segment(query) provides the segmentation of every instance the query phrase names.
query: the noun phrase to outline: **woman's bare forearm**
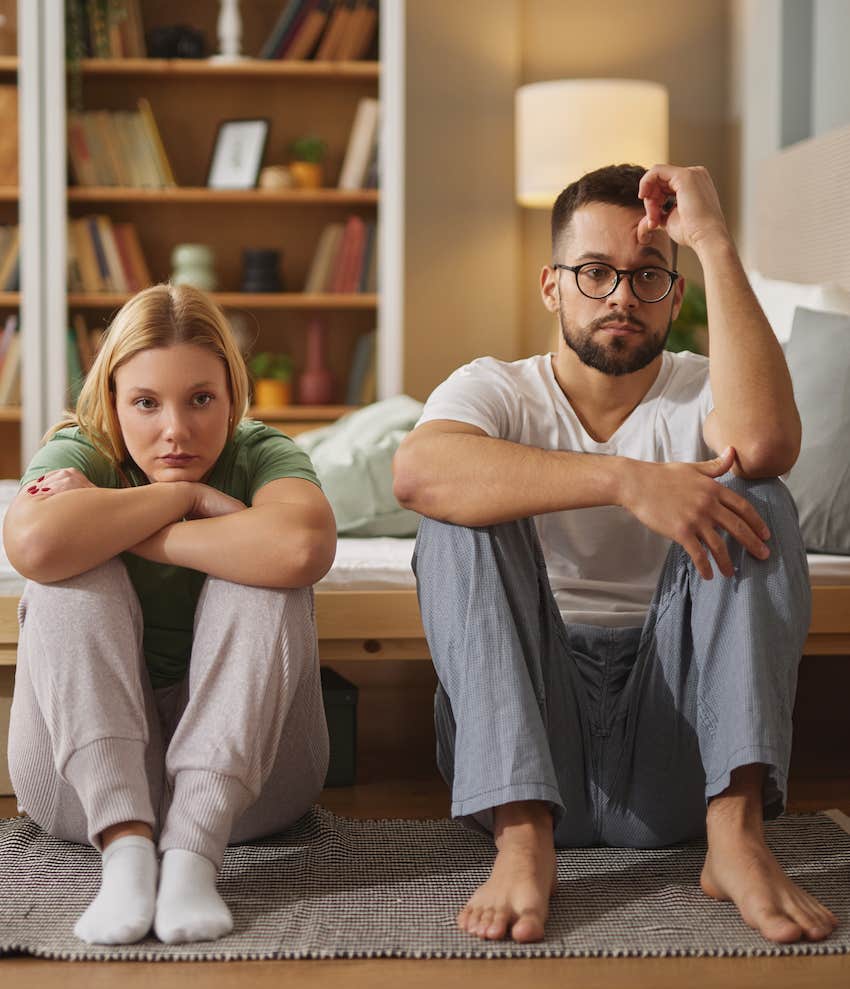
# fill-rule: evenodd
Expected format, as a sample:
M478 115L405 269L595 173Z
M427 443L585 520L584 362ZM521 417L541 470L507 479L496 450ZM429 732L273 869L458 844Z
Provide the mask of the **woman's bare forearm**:
M277 503L261 505L218 517L186 521L167 526L132 548L132 552L152 561L195 569L213 576L251 586L291 588L311 585L323 577L333 562L336 540L334 517L325 506Z
M192 485L180 482L152 484L137 488L111 489L88 487L46 495L19 494L8 511L4 525L4 543L10 562L23 576L41 583L50 583L82 573L118 555L186 514L192 503Z
M466 526L483 526L558 511L618 503L621 479L630 461L621 457L544 450L491 437L463 432L430 432L417 437L415 430L400 447L395 460L395 495L402 505L426 516Z

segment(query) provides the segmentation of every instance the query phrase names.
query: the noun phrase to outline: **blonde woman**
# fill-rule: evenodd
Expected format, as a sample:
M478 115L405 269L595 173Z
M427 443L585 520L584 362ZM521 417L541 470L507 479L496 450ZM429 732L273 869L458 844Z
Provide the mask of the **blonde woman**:
M321 697L311 585L329 570L335 551L335 521L307 456L281 433L244 418L248 396L247 372L222 311L201 292L185 286L156 285L134 296L115 317L72 416L53 429L27 469L3 530L11 564L28 579L19 612L21 628L9 745L10 770L20 805L42 828L63 839L92 844L103 853L101 891L76 924L76 936L91 943L130 943L154 932L167 943L216 939L232 929L231 914L214 887L226 844L281 831L302 815L321 792L329 747Z

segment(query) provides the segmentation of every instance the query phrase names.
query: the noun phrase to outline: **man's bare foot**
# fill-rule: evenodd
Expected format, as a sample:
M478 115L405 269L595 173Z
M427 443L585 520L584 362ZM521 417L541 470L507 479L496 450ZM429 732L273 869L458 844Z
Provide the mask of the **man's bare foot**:
M543 802L516 802L495 808L494 836L497 852L490 879L477 889L457 917L458 926L469 934L485 939L496 940L511 936L516 942L542 941L549 908L549 900L556 886L557 867L553 839L552 815Z
M772 942L793 942L803 939L821 940L829 936L839 922L834 914L790 879L784 872L765 842L762 823L762 788L763 766L752 765L736 770L732 776L732 785L710 803L707 817L708 851L701 877L702 890L713 899L733 901L745 922Z

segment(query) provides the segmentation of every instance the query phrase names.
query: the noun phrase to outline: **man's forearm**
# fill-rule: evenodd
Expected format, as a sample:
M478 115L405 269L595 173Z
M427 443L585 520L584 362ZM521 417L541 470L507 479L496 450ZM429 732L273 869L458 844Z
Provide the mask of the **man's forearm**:
M154 562L191 568L213 576L250 586L293 588L313 584L327 572L333 560L336 535L329 532L313 506L294 503L257 506L223 516L179 522L168 526L132 548L131 552Z
M697 246L697 253L704 271L710 335L710 376L715 407L725 444L734 447L745 475L780 474L792 466L799 448L801 429L789 373L781 348L751 289L733 243L727 238L718 237L713 242Z
M630 461L622 457L544 450L498 439L465 433L430 434L416 441L413 433L395 459L395 495L404 506L426 516L465 526L483 526L563 510L617 504L623 475Z

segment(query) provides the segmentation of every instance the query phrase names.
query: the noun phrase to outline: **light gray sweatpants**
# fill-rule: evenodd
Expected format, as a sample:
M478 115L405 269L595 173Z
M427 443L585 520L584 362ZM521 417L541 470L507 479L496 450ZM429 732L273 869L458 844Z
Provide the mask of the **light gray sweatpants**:
M328 738L321 692L312 589L280 590L250 587L210 577L205 582L196 611L189 674L180 684L153 691L142 651L143 622L140 604L123 563L117 558L77 576L47 585L28 581L19 608L20 636L9 740L10 774L20 806L45 830L66 840L98 846L99 834L111 825L135 819L152 825L161 852L173 847L195 851L220 865L226 845L282 831L306 812L322 789L328 761Z
M724 536L736 574L704 581L681 546L673 542L643 627L615 628L563 623L550 588L543 556L532 519L473 529L425 519L420 524L414 560L423 622L439 681L435 704L438 766L452 789L452 813L492 831L494 806L521 800L547 801L554 811L556 844L562 848L596 844L654 848L704 834L706 801L729 786L732 769L755 762L766 765L765 815L776 816L784 806L798 663L810 623L810 591L807 562L793 498L779 480L746 481L728 474L718 481L749 499L771 531L769 559L755 559L733 538Z

